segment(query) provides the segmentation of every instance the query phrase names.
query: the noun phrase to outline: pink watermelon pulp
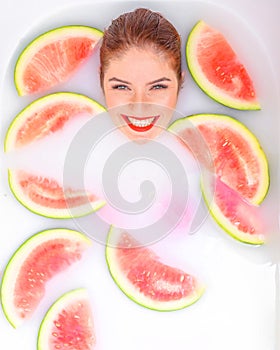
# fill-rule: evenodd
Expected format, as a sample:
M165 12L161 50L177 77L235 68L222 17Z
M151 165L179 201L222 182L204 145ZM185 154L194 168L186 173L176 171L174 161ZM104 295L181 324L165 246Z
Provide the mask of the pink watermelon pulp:
M9 170L9 180L10 186L14 194L18 201L31 211L42 216L57 218L67 218L84 216L100 208L105 205L105 202L93 194L83 190L69 188L65 188L54 179L44 177L17 170Z
M264 198L268 190L269 184L269 175L267 159L256 137L240 122L228 116L223 115L205 114L198 114L175 121L168 129L177 135L179 140L187 146L196 142L194 151L194 155L200 162L204 162L205 147L213 160L203 165L213 164L213 170L218 177L226 184L247 200L253 204L259 204Z
M38 37L33 41L24 49L17 62L15 69L15 83L19 94L24 95L43 92L69 79L85 60L91 56L97 43L101 38L103 33L97 29L85 26L68 26L54 29Z
M145 307L156 310L165 311L169 311L184 308L196 302L202 295L203 289L195 277L177 268L169 266L161 262L152 250L145 247L138 247L139 243L132 238L128 233L118 229L112 228L109 234L106 249L106 257L109 269L112 276L116 283L127 296L137 303Z
M69 292L60 297L51 307L47 313L41 325L38 338L38 350L54 350L66 348L70 350L92 350L96 342L95 338L93 318L90 302L87 294L84 289L79 289Z
M61 92L47 95L34 101L20 112L11 123L6 136L5 143L5 151L8 152L13 151L30 144L62 129L67 122L72 119L77 118L82 115L88 115L92 117L105 111L104 107L95 101L85 95L67 92Z
M265 234L266 230L265 223L260 207L255 206L246 201L246 200L219 179L219 177L215 177L214 183L210 184L202 180L203 192L207 204L212 215L218 224L232 236L237 239L243 242L253 244L263 244L265 240Z
M63 129L66 123L73 119L85 114L91 118L105 110L101 105L86 96L73 93L57 93L48 95L33 102L18 114L11 124L8 130L5 141L5 152L15 152L26 146L46 137L51 134ZM93 194L83 190L72 188L65 188L54 179L43 177L28 173L23 170L19 170L9 169L9 183L12 191L17 199L27 208L36 213L47 217L62 218L68 218L82 216L99 209L106 203Z
M241 241L253 244L260 244L264 242L265 226L259 214L260 210L256 205L260 204L266 195L269 187L269 176L267 159L257 139L243 124L228 116L220 115L202 114L176 120L168 129L177 135L180 141L193 151L194 155L206 170L218 179L216 186L204 176L201 179L201 185L204 197L208 205L211 214L218 223L230 234ZM210 154L211 161L205 157L206 150Z
M227 106L238 109L260 109L253 83L247 71L226 39L221 33L208 25L203 21L199 21L192 30L187 42L186 51L187 62L191 73L194 79L203 91L217 101Z
M31 317L44 295L47 282L54 276L66 269L75 262L81 259L83 252L91 245L91 241L79 232L65 229L54 229L41 232L33 236L21 245L9 261L5 270L1 288L2 305L7 318L11 324L15 327L19 326L23 321Z

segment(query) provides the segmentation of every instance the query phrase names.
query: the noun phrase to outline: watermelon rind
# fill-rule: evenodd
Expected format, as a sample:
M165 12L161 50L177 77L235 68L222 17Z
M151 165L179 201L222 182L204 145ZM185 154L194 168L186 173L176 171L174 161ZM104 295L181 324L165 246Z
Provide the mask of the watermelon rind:
M121 291L130 299L137 304L148 309L161 312L168 312L183 309L190 306L198 301L205 292L205 286L197 282L197 287L191 296L186 297L179 300L164 302L156 301L149 298L144 295L130 283L124 275L124 272L119 268L116 256L117 245L119 234L121 233L121 229L111 226L107 237L106 246L106 253L105 251L106 260L109 272L112 278Z
M17 92L21 96L25 94L25 88L22 82L22 74L29 59L33 54L40 50L40 48L52 42L57 39L68 37L73 37L73 35L77 35L81 34L85 36L93 38L97 43L103 36L103 32L96 28L84 25L68 25L52 29L38 36L31 41L23 50L19 56L16 63L14 73L14 80Z
M240 110L260 110L261 107L258 101L249 101L243 100L236 98L230 96L221 89L217 87L212 83L206 79L205 75L202 70L195 54L197 41L199 40L200 34L202 30L206 24L202 19L195 24L188 37L185 50L186 54L186 59L189 70L194 80L200 88L203 91L210 97L217 102L222 104L228 107Z
M82 300L89 302L89 298L87 290L84 288L78 288L65 293L61 296L52 304L42 320L39 330L37 340L37 350L50 350L49 343L50 332L53 326L53 322L59 313L61 313L66 307ZM92 325L87 325L92 327L92 331L94 335L93 325L93 320L92 320ZM67 347L67 344L63 346Z
M18 328L22 324L23 320L19 318L15 310L13 302L14 289L20 269L23 263L28 257L33 250L41 244L50 240L61 238L62 239L71 240L81 244L83 250L92 245L92 241L85 235L81 232L69 229L58 228L56 229L51 229L42 231L35 234L23 242L13 254L6 265L2 278L0 291L2 308L6 318L14 328Z
M176 135L180 138L180 133L191 124L195 127L212 122L222 126L227 126L237 131L249 145L251 150L254 154L258 162L260 170L259 179L260 185L254 197L250 199L250 203L257 205L263 201L267 194L269 189L270 183L270 179L268 161L266 156L256 136L242 123L236 119L230 116L221 114L194 114L177 120L171 124L168 130Z
M58 102L68 102L80 104L85 106L89 106L93 111L94 115L101 113L106 111L105 107L100 104L96 101L89 97L83 94L72 92L55 92L57 93L52 93L39 98L32 102L17 114L11 123L7 131L5 138L4 144L4 148L5 152L15 151L15 144L17 133L20 128L26 121L30 116L30 114L35 112L51 104L54 104Z
M213 198L212 193L209 197L209 188L207 188L204 182L202 177L200 183L203 197L209 211L212 217L219 226L227 233L232 237L240 242L245 243L252 245L263 245L265 242L265 237L263 233L255 234L251 234L247 233L247 234L241 231L227 219L218 206Z

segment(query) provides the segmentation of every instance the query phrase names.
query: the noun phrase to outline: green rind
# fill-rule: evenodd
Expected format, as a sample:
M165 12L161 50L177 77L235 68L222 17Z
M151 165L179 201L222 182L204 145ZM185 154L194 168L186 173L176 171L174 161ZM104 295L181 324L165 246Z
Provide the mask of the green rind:
M180 138L178 134L183 129L184 122L191 123L196 127L197 120L201 118L207 119L205 118L220 118L221 120L225 120L233 125L236 125L239 130L243 132L250 140L255 146L260 159L262 160L262 166L264 178L263 177L264 183L261 190L257 198L251 203L257 205L263 201L267 194L270 186L270 179L269 168L267 158L256 136L243 124L237 120L227 115L221 114L201 114L196 114L181 118L175 121L169 126L168 131L169 131L176 135Z
M211 85L204 77L200 75L197 69L196 65L193 61L192 57L193 55L192 46L194 38L200 30L200 27L204 25L204 21L200 20L196 24L191 31L187 40L185 49L186 57L186 61L190 72L192 77L201 90L214 100L219 103L224 105L228 107L240 110L260 110L261 108L260 104L256 102L257 103L250 103L246 101L241 101L237 99L231 98L226 96L222 97L220 93L214 90L215 86L209 86Z
M85 288L79 288L67 292L65 293L56 300L50 307L44 317L40 325L38 333L37 342L37 350L49 350L49 348L46 343L46 339L45 332L47 332L47 327L51 320L57 315L57 311L63 309L63 305L69 300L73 300L74 301L78 299L82 296L83 298L87 297L87 292Z
M6 296L7 294L11 294L11 290L8 285L6 288L6 280L8 277L11 269L12 271L14 260L20 256L22 250L29 246L33 241L33 240L38 239L42 236L51 235L57 232L65 232L73 234L82 239L86 244L90 246L92 242L88 237L81 233L77 231L69 229L58 228L56 229L52 229L41 231L33 235L23 242L15 251L10 258L4 270L0 288L1 302L2 307L4 314L6 318L13 328L17 328L17 325L10 313L7 309L5 304Z
M152 300L150 303L144 303L140 301L129 291L120 283L116 275L113 271L112 267L114 266L115 262L113 258L111 252L116 248L111 246L110 242L113 230L114 230L114 226L111 226L107 238L105 252L105 257L109 272L113 280L122 292L131 300L137 304L148 309L155 311L164 312L168 312L180 310L190 306L197 302L205 292L205 286L200 285L198 290L196 292L196 296L191 298L185 298L186 302L185 304L178 307L168 308L163 307L159 308L152 305L153 304Z
M39 98L32 102L19 112L13 120L10 125L6 133L4 144L4 151L6 152L10 151L9 142L11 143L10 139L11 139L14 128L17 128L17 124L20 124L20 120L28 111L34 109L34 111L38 105L39 107L43 104L49 100L59 98L61 97L61 101L64 98L69 98L73 97L75 99L83 100L87 103L92 105L96 110L100 110L100 113L106 111L105 107L98 103L98 102L87 96L79 93L69 92L58 92L49 94Z
M64 32L67 32L73 30L84 30L84 32L88 31L87 32L95 35L97 40L101 39L103 35L102 31L96 28L88 26L80 25L66 25L68 26L64 26L52 29L38 36L31 41L23 50L19 56L16 63L14 71L14 81L16 89L19 95L19 96L23 96L22 90L19 85L18 81L18 77L20 69L21 63L25 57L26 56L28 55L28 51L34 46L46 38L50 35L54 35L57 34L58 36Z
M200 183L203 197L209 211L212 217L219 226L227 233L232 237L243 243L246 243L252 245L261 245L265 243L264 239L258 239L260 238L253 236L255 235L247 235L243 233L238 231L224 216L220 211L218 207L215 209L213 205L211 205L211 204L207 197L205 187L202 178L201 179ZM232 226L232 230L230 229ZM228 222L228 224L225 223Z

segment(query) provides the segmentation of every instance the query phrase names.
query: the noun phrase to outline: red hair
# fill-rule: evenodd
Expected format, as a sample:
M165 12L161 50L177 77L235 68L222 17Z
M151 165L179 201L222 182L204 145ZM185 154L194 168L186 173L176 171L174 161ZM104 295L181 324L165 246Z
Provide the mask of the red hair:
M111 59L122 56L129 48L134 47L142 49L153 49L158 55L163 55L170 60L172 67L176 73L180 87L181 83L181 39L177 31L173 25L159 13L152 11L148 9L140 8L130 12L126 13L113 20L110 26L104 31L104 35L100 51L100 82L103 89L103 85L104 73L109 65Z

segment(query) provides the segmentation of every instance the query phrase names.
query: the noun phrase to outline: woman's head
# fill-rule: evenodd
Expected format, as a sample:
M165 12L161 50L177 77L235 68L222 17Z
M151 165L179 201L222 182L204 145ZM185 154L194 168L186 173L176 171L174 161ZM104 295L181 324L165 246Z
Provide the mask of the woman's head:
M101 63L100 72L100 79L102 88L104 81L104 73L108 67L111 60L121 56L127 52L132 47L144 50L153 50L156 54L161 56L170 61L172 67L176 73L180 87L182 78L181 63L181 40L177 31L173 25L159 13L147 9L141 8L134 11L123 14L116 19L112 21L111 25L105 30L102 44L100 52L100 59Z
M174 110L177 102L178 92L182 82L181 57L181 42L180 37L173 25L160 14L147 9L140 8L122 15L115 19L105 31L100 51L100 80L108 109L125 105L130 106L130 113L112 113L114 118L118 125L129 126L134 138L141 134L147 136L147 132L156 124L160 125L164 118L159 118L159 113L151 111L151 104ZM171 120L169 112L166 119Z

